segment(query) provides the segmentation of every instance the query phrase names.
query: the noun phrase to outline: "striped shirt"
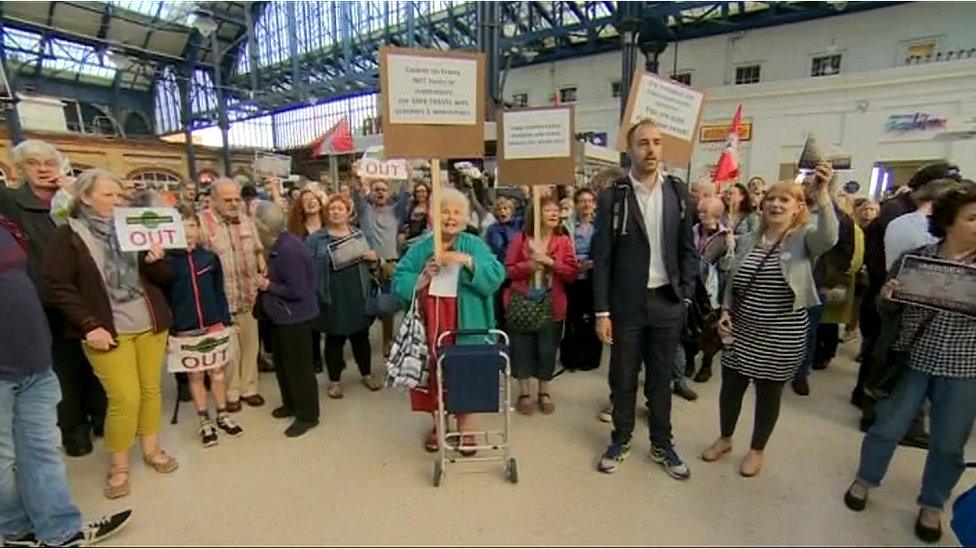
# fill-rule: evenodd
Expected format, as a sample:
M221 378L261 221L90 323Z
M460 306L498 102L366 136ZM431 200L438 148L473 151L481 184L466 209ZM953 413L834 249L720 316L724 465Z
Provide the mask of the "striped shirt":
M756 246L743 261L735 274L732 282L735 298L732 312L733 318L733 343L722 359L723 367L729 367L750 378L774 381L786 381L792 379L804 357L808 322L806 310L794 311L795 296L781 272L779 249L775 251L762 263L767 251L761 246Z
M257 230L251 218L242 214L238 223L230 222L222 218L211 209L200 213L202 235L205 247L216 254L220 260L224 278L225 290L230 311L235 314L252 311L258 291L259 263L259 255L264 252Z

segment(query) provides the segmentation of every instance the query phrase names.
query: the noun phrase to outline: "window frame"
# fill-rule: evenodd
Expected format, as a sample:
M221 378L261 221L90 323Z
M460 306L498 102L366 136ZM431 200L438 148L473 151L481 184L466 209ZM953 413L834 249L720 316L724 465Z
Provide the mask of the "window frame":
M579 87L576 85L564 85L557 88L557 92L556 92L559 104L565 104L576 103L580 100L578 99ZM572 100L567 100L563 98L564 91L568 90L572 90L573 98Z
M762 82L762 63L753 62L739 64L734 66L734 76L733 81L734 85L748 85L760 83ZM755 68L756 74L756 79L748 81L740 81L740 71L750 70Z
M811 56L810 72L809 76L814 78L818 77L831 76L836 75L841 73L843 65L844 52L837 51L839 52L820 54ZM817 63L827 61L832 66L832 61L836 58L837 61L835 70L831 72L817 72L818 68L822 69L826 65L822 64L817 68Z

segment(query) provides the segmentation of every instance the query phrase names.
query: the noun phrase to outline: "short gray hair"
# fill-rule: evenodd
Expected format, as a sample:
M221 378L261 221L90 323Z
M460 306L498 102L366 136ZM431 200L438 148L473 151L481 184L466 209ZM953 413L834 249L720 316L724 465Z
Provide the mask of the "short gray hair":
M79 175L74 183L73 191L74 197L69 212L69 217L77 217L80 212L82 204L81 198L90 196L93 191L95 184L100 180L108 180L113 182L122 187L123 182L121 178L112 172L102 168L95 168L86 170Z
M272 201L261 200L256 202L254 217L254 221L263 243L267 249L286 228L287 218L284 209L276 203Z
M225 176L221 176L212 181L210 186L215 192L219 186L224 185L228 185L233 186L239 193L241 189L241 186L239 182L234 179Z
M470 202L467 196L458 189L442 187L438 192L438 207L441 208L446 204L452 204L462 206L465 213L465 216L470 217Z
M21 167L28 158L33 157L52 158L60 162L63 157L62 153L56 148L48 142L36 139L27 139L16 145L11 152L15 166Z

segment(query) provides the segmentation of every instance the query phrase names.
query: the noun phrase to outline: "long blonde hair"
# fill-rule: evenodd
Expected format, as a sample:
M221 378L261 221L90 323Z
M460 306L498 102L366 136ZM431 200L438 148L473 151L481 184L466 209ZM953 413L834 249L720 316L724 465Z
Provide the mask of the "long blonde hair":
M783 238L784 241L790 237L794 231L807 226L810 222L810 214L806 200L806 194L802 185L790 180L783 180L771 185L765 194L764 201L768 200L777 196L784 195L794 199L798 204L800 209L789 226ZM764 233L768 227L766 219L766 213L768 210L764 207L762 216L759 227L760 234Z

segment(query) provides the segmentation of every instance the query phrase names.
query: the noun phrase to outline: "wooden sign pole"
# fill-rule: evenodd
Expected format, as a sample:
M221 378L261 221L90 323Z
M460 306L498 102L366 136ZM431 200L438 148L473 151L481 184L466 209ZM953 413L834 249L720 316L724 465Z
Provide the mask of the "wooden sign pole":
M541 235L542 215L541 211L542 185L532 185L533 229L533 246L538 247L541 245ZM542 269L536 269L534 276L534 287L540 287L543 285L543 273ZM546 250L540 249L540 253L546 253Z
M443 242L440 201L442 184L441 177L440 158L432 158L430 163L431 167L431 198L430 202L432 211L432 220L434 235L434 254L435 260L440 260L443 249Z

